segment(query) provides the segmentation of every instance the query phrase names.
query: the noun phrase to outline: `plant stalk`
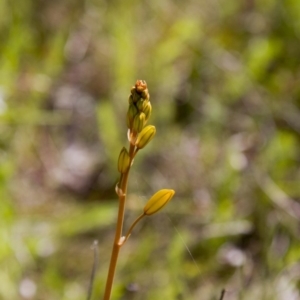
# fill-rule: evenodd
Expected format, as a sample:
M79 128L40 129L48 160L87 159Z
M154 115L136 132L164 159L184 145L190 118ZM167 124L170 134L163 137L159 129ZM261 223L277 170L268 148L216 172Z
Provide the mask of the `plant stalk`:
M110 262L107 278L104 295L103 300L108 300L110 299L113 282L117 263L118 258L120 249L123 245L122 238L122 232L124 220L124 215L127 189L129 173L131 166L132 161L135 155L135 146L130 143L129 153L130 161L130 166L125 173L121 175L121 182L119 182L119 187L122 191L122 195L119 195L119 205L117 222L115 235L113 247Z

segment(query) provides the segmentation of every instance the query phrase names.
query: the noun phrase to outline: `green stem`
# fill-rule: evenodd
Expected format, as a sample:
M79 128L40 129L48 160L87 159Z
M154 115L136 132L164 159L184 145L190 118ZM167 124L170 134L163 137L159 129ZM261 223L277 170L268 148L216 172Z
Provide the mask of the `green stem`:
M122 241L122 246L125 243L131 234L132 231L135 226L145 215L144 213L142 214L133 222L126 235L124 241Z

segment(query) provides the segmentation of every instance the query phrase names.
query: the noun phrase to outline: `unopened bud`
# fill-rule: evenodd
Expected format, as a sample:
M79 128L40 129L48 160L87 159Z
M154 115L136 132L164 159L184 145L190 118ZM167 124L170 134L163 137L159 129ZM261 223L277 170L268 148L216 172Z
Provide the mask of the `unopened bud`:
M125 173L128 169L130 165L130 157L128 152L126 148L124 147L123 147L119 155L118 164L118 171L121 173Z
M151 125L147 125L149 126L144 127L142 131L139 134L135 144L138 149L141 149L145 147L153 138L156 132L156 130L155 126Z
M154 194L149 200L146 204L144 208L144 214L147 215L151 215L155 213L161 209L171 200L175 193L175 191L170 189L162 189Z
M147 85L146 81L142 80L137 80L135 86L136 90L140 93L147 89Z
M148 91L148 89L144 90L141 94L142 98L149 101L150 99L150 95Z
M131 91L131 95L132 97L133 103L135 103L140 99L140 95L139 94L135 88L134 87Z
M144 113L140 113L136 115L133 121L133 123L132 127L133 131L137 133L141 132L141 131L143 128L145 124L145 115Z
M139 111L142 112L143 112L144 109L147 103L146 102L143 98L140 98L136 103L136 105Z
M130 105L133 104L133 96L130 94L128 98L128 101Z
M150 101L148 101L148 103L147 101L143 111L144 112L146 121L148 121L149 117L150 118L152 110L152 107Z
M127 116L127 127L130 128L131 128L135 117L138 113L138 111L134 104L130 104L128 109Z

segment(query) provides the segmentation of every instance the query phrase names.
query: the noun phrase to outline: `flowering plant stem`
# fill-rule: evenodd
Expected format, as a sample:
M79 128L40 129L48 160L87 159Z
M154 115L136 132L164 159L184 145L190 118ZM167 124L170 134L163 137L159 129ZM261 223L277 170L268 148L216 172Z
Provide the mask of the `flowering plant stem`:
M103 300L109 300L110 298L114 277L115 271L120 249L123 245L125 241L125 238L122 238L122 232L124 219L124 215L126 199L127 187L130 168L133 159L135 154L135 149L134 145L130 144L129 154L130 160L130 165L127 171L123 174L121 174L119 185L119 189L122 193L118 193L119 199L119 206L117 222L115 235L113 247L110 262L108 273Z

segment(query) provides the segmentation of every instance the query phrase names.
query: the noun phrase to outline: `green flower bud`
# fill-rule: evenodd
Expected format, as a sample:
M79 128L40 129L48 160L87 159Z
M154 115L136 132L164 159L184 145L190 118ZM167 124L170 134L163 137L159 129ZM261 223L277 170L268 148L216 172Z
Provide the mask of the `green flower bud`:
M144 112L146 121L148 121L149 117L150 118L152 110L152 107L150 101L146 102L145 100L146 103L143 111Z
M129 130L132 126L132 122L131 124L130 119L127 113L126 120L127 127Z
M144 214L147 215L151 215L155 213L161 209L171 200L175 193L175 191L170 189L163 189L157 192L149 199L144 208Z
M130 105L133 104L133 97L130 93L128 100L128 101Z
M141 132L141 131L144 127L146 121L145 120L145 115L144 113L140 113L136 115L133 121L133 123L132 127L133 131L137 133Z
M148 89L144 90L141 94L142 98L149 101L150 99L150 95L148 91Z
M145 147L153 138L156 132L156 130L155 126L151 125L147 125L149 126L144 127L142 131L139 134L135 144L138 149L141 149Z
M135 105L134 104L130 104L128 109L127 116L127 127L130 128L131 128L135 117L138 113L138 111Z
M125 173L128 169L130 165L130 157L128 152L126 148L124 147L123 147L119 155L118 164L118 171L121 173Z
M143 111L147 103L146 102L143 98L141 98L136 102L136 106L140 112L144 112Z
M136 90L137 89L133 89L131 90L131 94L133 101L133 103L136 103L140 98L140 96Z

